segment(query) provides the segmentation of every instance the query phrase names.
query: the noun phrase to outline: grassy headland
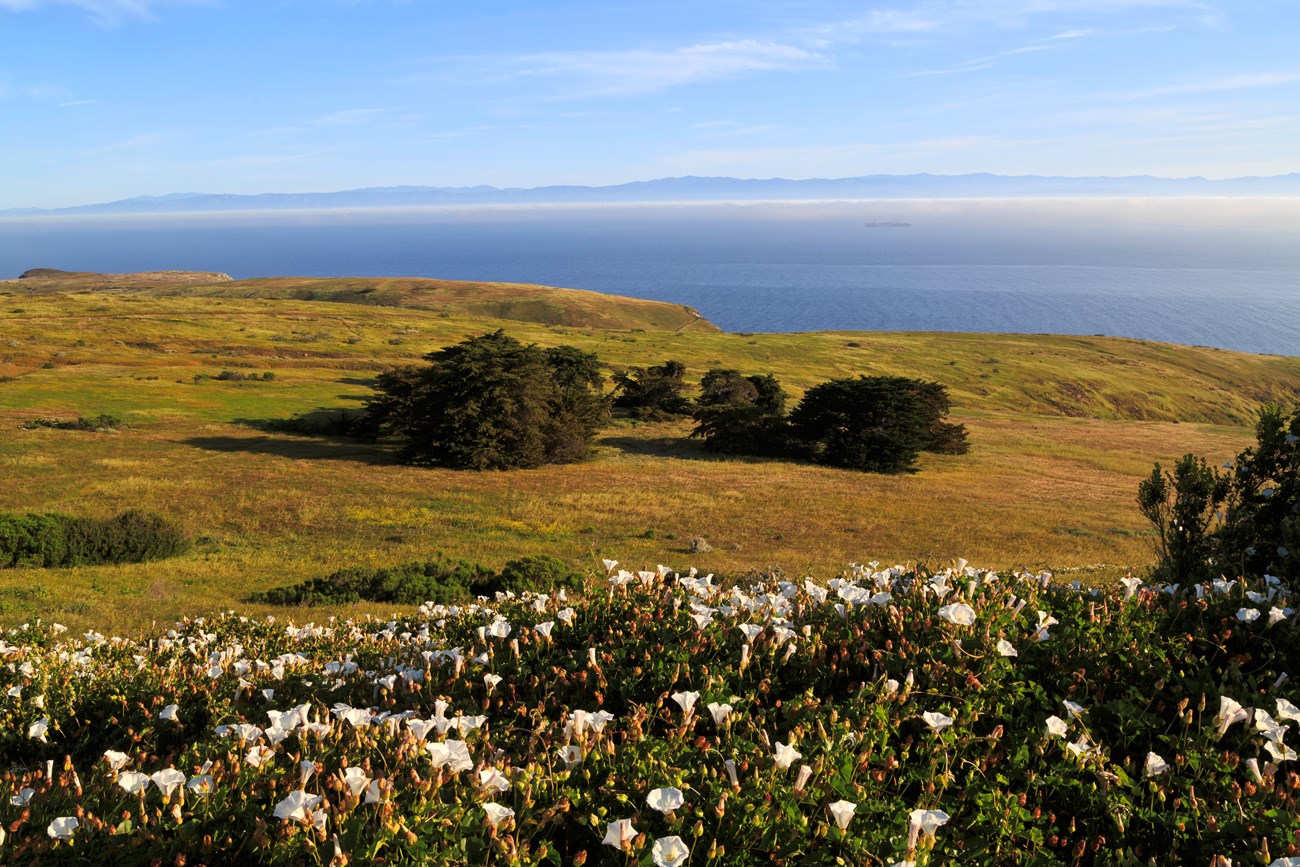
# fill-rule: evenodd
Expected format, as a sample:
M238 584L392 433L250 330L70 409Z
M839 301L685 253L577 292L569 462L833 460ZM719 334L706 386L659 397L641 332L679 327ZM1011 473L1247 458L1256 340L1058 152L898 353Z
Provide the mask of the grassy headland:
M1248 444L1257 405L1300 396L1300 359L1097 337L912 333L723 334L682 307L567 290L408 280L271 280L114 286L82 276L0 283L0 512L62 511L103 517L136 507L165 513L184 523L198 542L187 556L158 563L62 570L13 570L0 575L0 619L13 624L34 616L122 632L188 614L237 606L251 592L356 565L387 565L443 553L496 566L522 554L550 554L580 566L610 555L628 564L695 565L706 571L733 572L770 566L828 577L855 560L946 562L960 556L986 567L1074 569L1080 578L1113 576L1151 562L1148 532L1134 505L1136 485L1152 465L1192 450L1220 462ZM596 458L589 463L506 473L473 473L401 467L386 446L275 432L274 420L361 406L375 373L445 345L501 327L522 341L594 350L609 368L682 360L694 379L713 366L776 375L795 396L820 380L860 373L917 376L945 383L954 399L953 418L971 429L970 455L924 457L916 476L876 476L777 461L721 459L686 439L690 424L615 424L599 436ZM128 427L117 433L17 429L26 420L102 413L119 415ZM275 375L272 381L215 381L222 370ZM689 539L706 536L715 551L688 556Z

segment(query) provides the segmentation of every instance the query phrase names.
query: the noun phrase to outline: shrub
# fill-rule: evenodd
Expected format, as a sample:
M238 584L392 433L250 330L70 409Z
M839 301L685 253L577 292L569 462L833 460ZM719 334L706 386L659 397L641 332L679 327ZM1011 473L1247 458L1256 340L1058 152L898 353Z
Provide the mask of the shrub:
M132 511L112 518L98 519L56 514L0 514L0 568L51 568L114 563L135 563L167 558L185 552L189 543L176 525L158 515Z
M402 367L378 377L378 396L370 400L366 409L374 429L403 439L402 458L407 462L470 469L512 469L578 461L587 456L596 431L607 415L608 403L598 390L603 379L595 356L567 346L548 350L523 345L498 330L424 356L430 367Z
M97 432L116 430L122 426L122 422L119 417L109 414L100 414L93 416L83 416L74 421L62 419L48 418L38 418L23 423L19 428L28 430L45 429L71 430Z
M615 373L614 378L616 395L613 402L614 407L628 409L633 418L646 421L659 421L682 417L690 414L691 406L689 400L683 396L685 366L681 362L669 360L658 366L643 368L638 367Z
M560 589L581 590L585 583L583 576L558 559L548 555L536 555L508 561L502 569L494 589L516 593L527 591L550 593Z
M584 583L582 577L556 558L540 555L509 561L499 574L480 564L440 557L429 562L413 562L386 568L350 568L337 571L324 578L316 578L287 587L276 588L251 596L248 601L281 605L305 605L348 604L364 601L415 605L429 602L444 604L466 601L477 596L492 596L498 591L521 592L525 590L548 591L562 587L580 589Z
M1158 463L1149 478L1139 486L1138 503L1144 515L1154 524L1159 540L1157 571L1176 581L1227 573L1254 576L1267 574L1293 581L1300 577L1300 406L1288 414L1278 405L1262 407L1256 425L1256 445L1241 452L1222 475L1193 454L1183 456L1172 473L1162 473Z

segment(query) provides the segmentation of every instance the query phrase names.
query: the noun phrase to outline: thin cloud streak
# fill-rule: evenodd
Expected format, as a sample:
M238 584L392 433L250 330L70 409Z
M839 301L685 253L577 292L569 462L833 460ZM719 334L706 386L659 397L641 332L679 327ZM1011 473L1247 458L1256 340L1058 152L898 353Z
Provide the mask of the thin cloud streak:
M806 70L830 65L830 60L817 52L768 39L745 39L732 41L700 43L667 50L643 49L616 51L557 52L526 55L508 62L516 68L501 75L496 80L575 78L581 80L562 99L649 93L687 84L719 80L756 72Z

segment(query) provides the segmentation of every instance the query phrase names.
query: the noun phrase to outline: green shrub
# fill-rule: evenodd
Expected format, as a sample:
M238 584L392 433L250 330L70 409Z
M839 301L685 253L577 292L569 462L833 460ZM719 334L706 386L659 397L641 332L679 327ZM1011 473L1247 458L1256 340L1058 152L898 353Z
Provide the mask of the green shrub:
M550 593L560 589L581 590L585 583L583 576L558 559L548 555L536 555L508 561L502 569L494 589L516 593L527 591Z
M38 418L22 423L19 428L26 430L45 429L71 430L97 432L116 430L122 426L122 421L119 417L109 414L102 413L94 416L83 416L74 421L54 418Z
M171 557L184 552L189 544L178 526L158 515L132 511L107 519L77 517L61 514L0 514L0 568L52 568L88 565L143 562Z
M250 602L283 605L329 605L350 604L363 601L414 605L429 602L444 604L467 601L478 596L492 596L498 591L521 592L525 590L549 591L563 587L579 590L583 585L582 576L554 557L540 555L509 561L499 575L480 564L440 557L432 561L407 563L385 568L348 568L294 585L272 589L249 597Z

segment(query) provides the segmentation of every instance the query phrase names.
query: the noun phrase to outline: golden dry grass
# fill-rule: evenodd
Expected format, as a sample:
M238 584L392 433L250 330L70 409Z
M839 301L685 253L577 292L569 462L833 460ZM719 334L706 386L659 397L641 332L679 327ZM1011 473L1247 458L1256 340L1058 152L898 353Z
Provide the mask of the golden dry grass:
M498 567L514 557L543 552L580 565L611 556L637 567L659 563L728 573L776 565L789 574L833 575L849 560L945 562L960 556L984 566L1074 569L1084 578L1105 579L1150 563L1149 537L1134 504L1136 484L1152 465L1192 450L1220 462L1249 442L1247 423L1260 399L1293 399L1300 391L1300 360L1100 338L945 334L860 334L752 335L645 333L513 323L422 310L300 301L67 292L0 297L0 361L14 378L0 383L0 511L63 511L100 516L142 507L179 518L198 540L192 554L159 564L0 573L0 620L9 624L40 615L72 625L131 631L179 616L235 606L250 592L355 565L388 564L445 553ZM924 376L949 384L974 447L965 457L926 456L915 476L877 476L777 461L718 459L685 438L689 424L615 425L604 432L589 464L504 473L469 473L398 466L385 446L265 432L259 422L328 407L358 406L375 371L502 324L523 340L593 348L610 367L679 358L696 378L712 365L777 374L795 393L821 379L861 372ZM16 429L25 418L116 413L130 426L118 434ZM275 373L273 382L193 381L224 369ZM716 550L700 556L686 553L692 536L706 537Z

